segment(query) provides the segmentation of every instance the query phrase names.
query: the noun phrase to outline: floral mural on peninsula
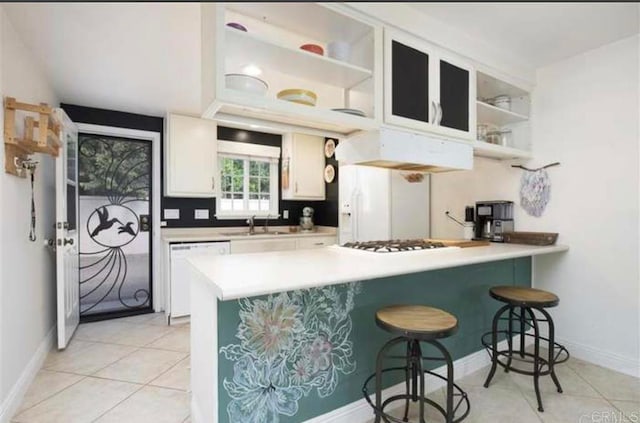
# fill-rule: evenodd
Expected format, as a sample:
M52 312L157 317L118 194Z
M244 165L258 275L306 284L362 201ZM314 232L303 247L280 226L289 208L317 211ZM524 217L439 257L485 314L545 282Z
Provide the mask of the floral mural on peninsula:
M281 415L294 416L298 411L298 400L315 392L321 398L326 398L334 392L341 376L355 372L356 364L352 357L353 346L350 337L352 326L350 313L353 309L355 298L361 289L359 282L345 285L310 289L272 295L262 299L240 299L240 321L236 335L239 342L224 346L220 350L224 357L234 363L232 380L224 379L223 385L231 400L226 408L230 421L236 423L278 423Z

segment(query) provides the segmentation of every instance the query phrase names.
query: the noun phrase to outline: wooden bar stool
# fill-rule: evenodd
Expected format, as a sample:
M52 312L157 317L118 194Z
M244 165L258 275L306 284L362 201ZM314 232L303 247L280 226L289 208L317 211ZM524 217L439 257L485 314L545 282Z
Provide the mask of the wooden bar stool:
M420 423L425 423L425 405L430 405L443 415L447 423L461 422L469 413L470 405L466 393L454 383L453 364L450 354L437 339L446 338L457 332L458 324L456 317L445 311L432 307L417 305L395 305L378 310L374 319L379 327L393 334L400 335L386 343L378 353L375 372L365 382L363 386L364 397L374 410L375 422L379 423L382 419L386 422L408 422L409 402L419 402ZM392 396L383 401L382 394L382 377L385 372L404 372L406 393ZM425 374L436 377L446 382L446 408L425 396ZM447 368L447 378L423 368L423 361L445 361ZM404 416L402 420L392 416L384 411L389 404L403 399L405 403ZM426 357L422 355L421 343L431 344L442 354L438 357ZM396 345L406 343L406 355L389 354L389 350ZM383 368L385 359L403 360L403 366ZM375 405L371 400L368 392L368 383L375 378ZM457 413L462 404L466 404L464 413ZM459 398L454 406L455 396Z
M554 366L568 360L569 352L565 347L555 342L555 327L552 319L546 308L554 307L559 304L559 299L555 294L534 288L510 286L495 286L490 289L490 295L495 299L506 304L495 313L493 320L492 331L485 333L482 337L482 342L492 358L492 366L484 385L488 387L499 364L506 372L511 371L533 377L539 412L544 412L539 386L539 376L550 375L559 393L562 393L562 388L555 373ZM520 345L518 350L513 348L514 323L519 324ZM532 337L534 341L534 353L525 351L525 337ZM498 350L498 338L500 334L505 335L508 346L506 350ZM513 360L533 366L533 371L525 370L512 366ZM539 323L546 322L548 326L548 338L541 336ZM547 344L549 355L545 358L540 355L540 345L541 341ZM498 325L501 320L508 322L506 330L499 330ZM536 317L535 311L539 312L544 318ZM533 329L533 333L527 333L527 329ZM507 362L499 360L503 356ZM502 316L508 311L508 317ZM491 341L487 339L490 335Z

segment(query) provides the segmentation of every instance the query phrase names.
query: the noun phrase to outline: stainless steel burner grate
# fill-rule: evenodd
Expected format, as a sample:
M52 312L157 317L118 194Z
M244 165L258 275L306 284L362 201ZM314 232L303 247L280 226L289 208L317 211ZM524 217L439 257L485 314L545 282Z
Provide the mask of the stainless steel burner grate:
M375 252L395 252L419 250L442 248L447 246L440 242L432 242L421 239L414 239L412 240L396 240L356 242L349 242L344 244L343 247L351 248Z

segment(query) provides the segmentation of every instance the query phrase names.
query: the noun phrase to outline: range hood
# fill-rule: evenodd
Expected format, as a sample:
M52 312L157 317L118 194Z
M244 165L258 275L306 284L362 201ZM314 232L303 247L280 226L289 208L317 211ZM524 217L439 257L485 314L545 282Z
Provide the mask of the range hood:
M373 131L360 132L340 142L335 151L336 159L342 164L353 164L423 172L439 172L457 170L470 170L473 166L473 148L470 143L447 138L428 135L388 128L383 128Z

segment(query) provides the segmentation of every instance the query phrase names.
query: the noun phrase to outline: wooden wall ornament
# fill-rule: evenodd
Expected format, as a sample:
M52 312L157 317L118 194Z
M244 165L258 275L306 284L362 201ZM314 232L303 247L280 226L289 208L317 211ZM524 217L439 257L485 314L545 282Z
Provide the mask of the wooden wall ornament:
M54 109L44 103L36 105L18 102L14 97L5 97L4 102L4 134L5 156L5 172L23 178L27 176L21 163L29 162L29 156L35 153L42 153L57 157L61 146L60 137L61 126L54 113ZM18 137L16 129L16 111L21 111L29 113L24 119L23 138ZM38 133L37 139L35 139L36 128ZM37 121L32 115L37 115Z

